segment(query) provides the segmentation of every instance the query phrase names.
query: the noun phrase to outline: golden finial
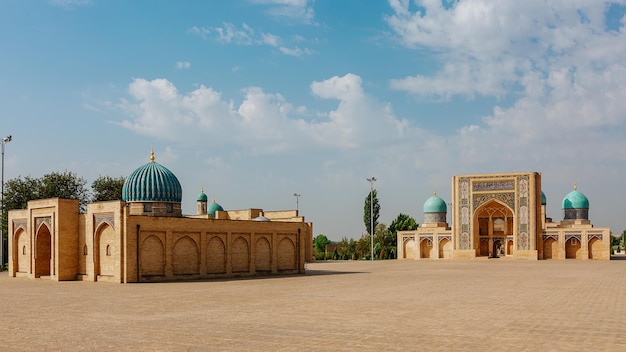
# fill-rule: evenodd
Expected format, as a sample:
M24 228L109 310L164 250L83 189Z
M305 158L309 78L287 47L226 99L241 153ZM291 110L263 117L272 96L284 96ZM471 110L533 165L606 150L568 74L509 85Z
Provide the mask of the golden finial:
M215 197L213 194L212 198L212 202L215 203Z
M576 190L577 190L577 184L578 183L574 182L574 186L573 189Z
M437 196L437 192L436 187L434 187L434 191L433 195L436 196Z
M204 190L202 186L201 189L201 193L204 193Z
M150 160L151 162L155 162L154 152L154 148L152 146Z

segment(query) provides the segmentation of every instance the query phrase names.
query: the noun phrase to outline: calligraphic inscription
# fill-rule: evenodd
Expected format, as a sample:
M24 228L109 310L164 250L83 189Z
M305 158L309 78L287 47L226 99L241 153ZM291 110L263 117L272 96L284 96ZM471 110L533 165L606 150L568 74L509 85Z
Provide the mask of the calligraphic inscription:
M474 191L494 191L511 190L515 190L515 184L514 180L503 180L501 181L474 181L472 185Z

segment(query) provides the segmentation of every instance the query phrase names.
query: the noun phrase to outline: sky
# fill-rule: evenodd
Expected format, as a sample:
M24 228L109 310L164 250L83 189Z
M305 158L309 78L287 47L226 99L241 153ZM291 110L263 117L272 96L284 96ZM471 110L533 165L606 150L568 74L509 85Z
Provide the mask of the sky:
M175 173L183 188L183 213L194 214L200 189L228 210L258 208L269 210L296 209L313 225L314 235L324 234L332 241L364 235L363 206L372 185L377 191L381 207L380 222L389 225L401 212L423 222L423 204L434 193L451 203L451 177L464 174L536 171L542 173L542 189L547 197L547 216L562 221L562 200L574 185L590 199L590 222L620 234L626 227L624 212L626 163L626 1L540 0L513 1L497 0L235 0L231 1L95 0L0 0L0 136L12 135L14 140L5 145L5 180L23 176L40 177L49 172L73 171L90 185L99 176L126 176L149 160L152 147L157 161Z

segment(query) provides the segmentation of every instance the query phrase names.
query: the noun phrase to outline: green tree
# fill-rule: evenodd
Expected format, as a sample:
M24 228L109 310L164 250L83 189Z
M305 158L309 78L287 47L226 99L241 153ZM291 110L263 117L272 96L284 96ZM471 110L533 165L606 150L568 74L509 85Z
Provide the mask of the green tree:
M7 258L8 250L7 241L8 235L7 231L8 211L15 209L25 209L29 200L39 199L39 190L41 187L41 180L32 178L28 176L24 178L20 177L6 181L4 188L4 201L2 204L2 217L1 221L2 231L2 235L5 245L3 258ZM4 263L0 263L0 267L4 265Z
M377 194L377 189L372 189L374 190L370 191L365 199L363 220L365 225L366 230L368 234L373 234L371 226L373 221L373 228L376 229L378 222L380 211L380 205L378 201ZM372 213L373 215L373 220L372 217Z
M86 180L78 176L72 172L66 171L62 173L54 172L44 175L41 179L41 187L39 191L39 199L54 198L76 199L79 200L80 210L83 211L86 209L86 205L89 201L89 193L87 188L85 188Z
M121 176L116 178L108 176L99 176L92 184L91 188L93 193L92 200L94 202L103 201L118 200L122 200L122 189L124 184L125 178Z
M326 245L330 244L332 242L323 234L319 234L319 235L315 237L313 241L316 255L316 259L320 254L324 254L326 250Z

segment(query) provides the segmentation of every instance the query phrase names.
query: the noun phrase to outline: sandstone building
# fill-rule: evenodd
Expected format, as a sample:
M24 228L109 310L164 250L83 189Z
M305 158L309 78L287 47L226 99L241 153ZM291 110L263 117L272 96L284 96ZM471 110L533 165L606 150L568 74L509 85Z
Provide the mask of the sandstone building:
M268 211L253 209L226 211L214 201L210 203L202 190L197 199L197 215L183 216L181 208L182 188L177 178L170 170L155 162L153 152L149 162L128 175L123 188L122 201L89 203L85 212L80 214L78 200L60 199L48 199L29 201L27 209L10 211L8 219L9 231L9 272L11 276L32 278L47 277L57 281L68 280L109 281L122 283L217 278L240 276L286 274L302 274L305 270L305 262L312 259L312 224L305 221L296 210L284 211Z
M416 231L401 231L397 233L398 259L467 259L479 257L533 259L610 259L610 228L594 228L589 219L589 202L586 196L575 188L562 200L563 220L556 223L546 216L546 197L541 188L541 174L537 172L522 172L516 173L465 175L453 176L452 181L451 224L447 224L447 203L435 194L424 203L424 222Z

